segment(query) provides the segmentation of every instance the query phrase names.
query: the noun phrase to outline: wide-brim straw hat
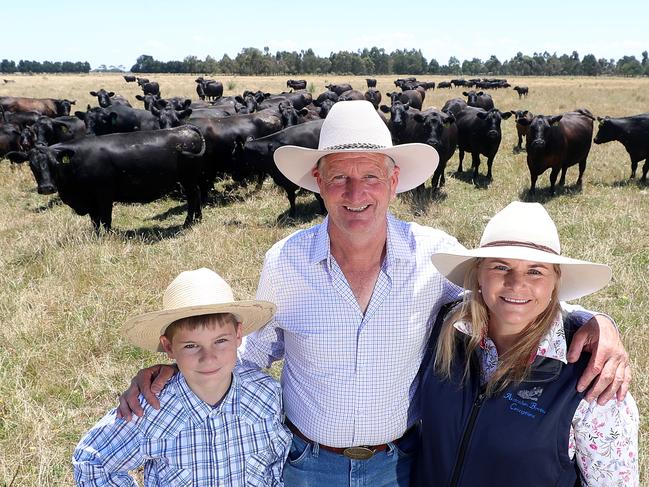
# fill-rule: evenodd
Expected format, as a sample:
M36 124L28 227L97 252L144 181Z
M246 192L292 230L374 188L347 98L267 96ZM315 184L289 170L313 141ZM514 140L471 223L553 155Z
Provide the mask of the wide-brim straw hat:
M439 272L452 282L463 287L466 274L476 258L496 258L524 260L544 263L559 264L561 271L558 294L559 300L571 300L590 294L604 287L611 280L611 269L606 265L569 258L561 255L559 236L554 222L541 204L535 203L512 202L489 221L482 236L479 248L455 252L437 253L432 256L433 263Z
M391 158L400 169L397 193L408 191L422 184L433 175L439 161L439 155L432 146L420 143L412 143L393 146L389 130L370 102L363 100L337 102L333 105L321 128L318 149L314 149L290 145L279 147L274 153L274 160L281 173L298 186L319 193L318 185L311 172L319 159L329 154L345 152L368 152L385 154Z
M123 327L123 334L136 346L153 351L163 351L158 340L165 332L168 326L175 321L187 317L219 313L232 313L241 323L242 335L246 335L262 327L271 319L275 311L275 307L271 302L257 300L235 301L231 287L215 271L205 268L182 272L169 285L163 294L163 309L130 318Z

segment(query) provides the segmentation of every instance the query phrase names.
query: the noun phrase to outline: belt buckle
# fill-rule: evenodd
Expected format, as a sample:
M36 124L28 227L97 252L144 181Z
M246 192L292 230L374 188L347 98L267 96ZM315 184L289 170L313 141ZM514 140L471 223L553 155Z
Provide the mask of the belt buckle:
M353 460L368 460L374 455L375 451L367 447L363 446L358 446L354 447L350 447L343 450L343 455Z

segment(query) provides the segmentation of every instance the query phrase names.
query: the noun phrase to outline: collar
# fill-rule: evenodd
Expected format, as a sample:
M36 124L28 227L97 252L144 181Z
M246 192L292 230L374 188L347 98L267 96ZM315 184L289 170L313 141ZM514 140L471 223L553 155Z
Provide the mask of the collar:
M400 260L407 261L413 261L415 258L415 252L411 247L408 235L408 227L402 224L403 223L388 212L387 220L386 266L389 266ZM331 263L330 240L327 229L328 227L329 217L327 216L322 223L315 227L315 233L310 258L310 263L317 263L326 260L330 269Z
M549 330L541 340L537 349L536 356L557 360L567 365L567 347L563 319L561 313L558 313L553 322ZM469 323L460 319L452 325L456 328L455 329L467 335L471 335L471 327ZM495 344L489 337L485 337L481 345L483 349L489 353L497 353Z
M189 387L183 374L179 373L174 376L173 383L176 395L180 400L183 408L190 416L195 423L199 424L203 422L213 413L221 414L228 413L237 416L240 414L240 380L236 372L237 371L233 371L231 385L228 391L217 407L214 407L200 399Z

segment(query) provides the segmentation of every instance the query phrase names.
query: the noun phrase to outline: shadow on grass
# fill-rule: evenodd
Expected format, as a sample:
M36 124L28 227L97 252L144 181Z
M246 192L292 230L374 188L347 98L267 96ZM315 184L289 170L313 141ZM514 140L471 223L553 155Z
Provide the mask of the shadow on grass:
M537 187L534 194L530 193L529 189L524 190L519 193L519 200L527 202L537 202L543 204L548 202L557 197L564 195L574 195L582 193L582 186L574 184L570 186L555 186L555 194L551 194L550 186L541 188Z
M182 215L186 215L187 211L187 205L188 204L184 203L168 209L165 211L156 215L150 217L146 219L149 221L161 221L165 220L170 217L175 216Z
M598 185L605 187L623 188L624 187L635 186L639 188L649 188L649 179L645 181L641 181L640 179L635 179L627 178L619 180L610 182L601 183Z
M452 177L456 179L469 184L473 184L477 189L488 189L492 182L493 181L489 179L484 175L478 173L477 179L474 183L473 174L473 169L469 169L471 170L460 172L454 171L449 173L449 177Z
M112 228L111 233L121 240L126 241L136 239L148 244L154 244L168 239L175 238L181 234L182 234L185 229L182 225L175 225L168 227L162 227L158 226L148 227L141 227L136 229L124 230Z
M316 199L314 199L308 203L300 202L296 202L296 215L293 217L289 216L289 209L287 209L276 217L276 225L280 227L290 227L301 224L312 222L322 216L320 204Z

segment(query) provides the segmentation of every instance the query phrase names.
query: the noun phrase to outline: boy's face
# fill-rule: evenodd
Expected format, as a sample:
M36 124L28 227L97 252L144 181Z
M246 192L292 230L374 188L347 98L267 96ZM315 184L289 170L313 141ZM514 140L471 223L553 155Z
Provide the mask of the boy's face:
M209 403L217 402L229 388L231 380L231 375L237 360L237 349L242 342L241 326L236 326L231 323L220 324L215 322L205 327L199 327L193 330L180 328L176 330L171 341L165 336L160 337L162 346L170 358L176 361L180 371L184 376L190 388L203 400Z

